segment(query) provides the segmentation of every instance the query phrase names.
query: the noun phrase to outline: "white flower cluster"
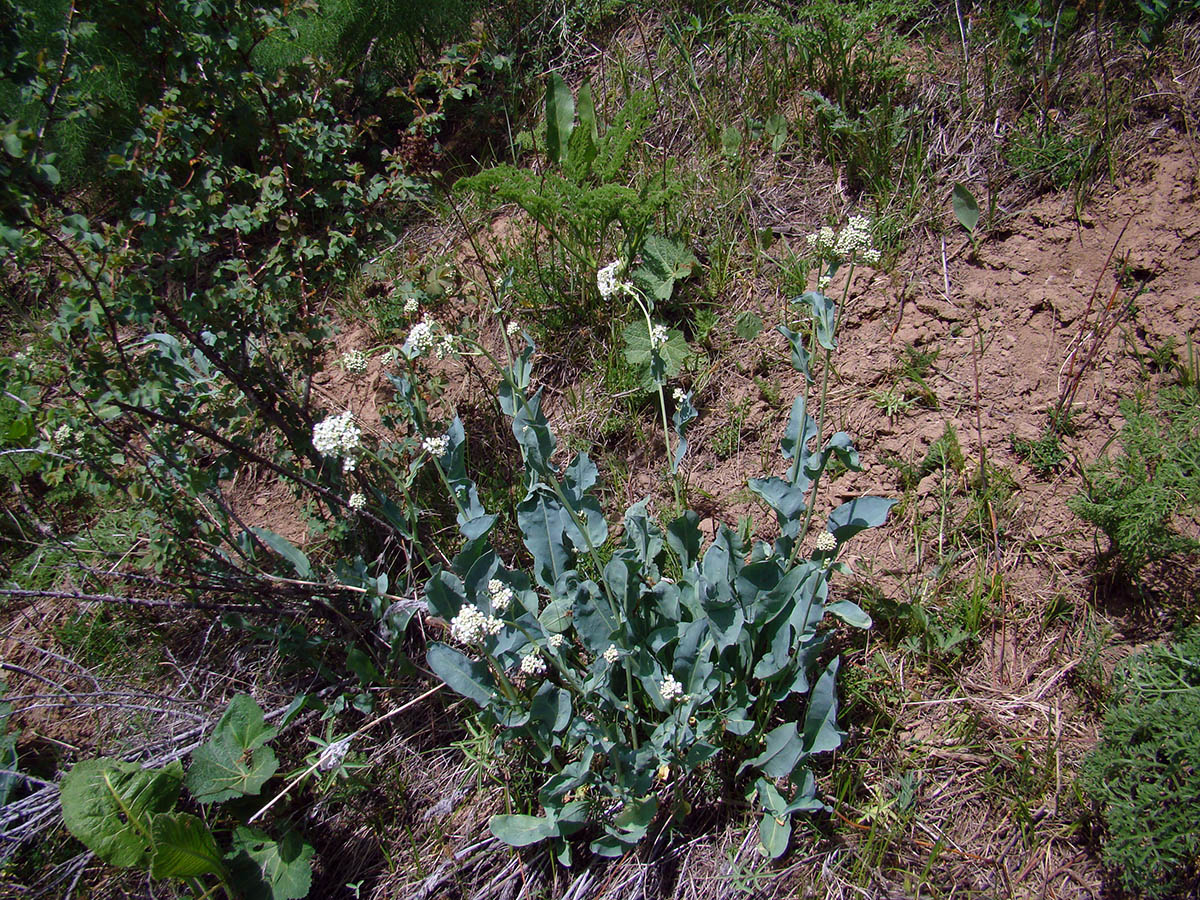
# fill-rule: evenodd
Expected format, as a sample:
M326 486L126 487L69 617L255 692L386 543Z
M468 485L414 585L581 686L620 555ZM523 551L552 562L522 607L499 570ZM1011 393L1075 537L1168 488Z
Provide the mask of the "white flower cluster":
M668 328L662 324L655 324L651 326L649 333L649 339L652 349L656 349L660 348L666 344L668 340Z
M342 457L343 472L348 473L354 470L356 463L353 454L360 447L362 433L351 412L347 412L327 417L313 427L313 446L321 455L331 457Z
M560 633L555 633L548 636L547 641L547 647L553 651L560 650L565 643L566 639L564 635Z
M596 281L599 292L604 300L608 300L624 288L619 279L621 271L621 260L615 260L597 271Z
M501 613L507 610L514 598L514 593L511 588L498 579L490 579L487 586L488 595L494 610Z
M455 339L454 335L448 334L444 334L441 338L435 345L435 354L439 360L443 359L451 355L455 352Z
M822 226L819 231L808 235L806 239L809 247L813 251L819 254L828 254L832 252L836 241L836 231L830 226Z
M838 235L833 249L836 255L846 258L857 256L867 263L872 264L878 263L880 256L879 251L872 246L871 226L869 220L863 216L851 216L847 224Z
M423 355L435 347L436 341L433 324L430 320L426 319L413 326L408 335L407 342L417 356Z
M355 375L365 373L368 367L368 358L366 354L360 350L355 349L346 352L341 358L340 363L343 368L348 374Z
M350 737L348 736L339 740L331 742L322 751L318 759L317 766L320 771L326 772L340 767L344 761L350 746Z
M403 304L403 311L405 315L415 315L419 310L419 301L414 297L408 297Z
M880 252L873 246L870 221L864 216L851 216L843 229L837 233L831 226L824 226L818 231L807 236L807 242L810 249L821 256L836 256L844 259L857 258L869 265L876 265L880 260Z
M53 433L52 438L53 443L61 448L67 446L73 442L74 436L74 431L70 424L64 423L57 428Z
M520 323L515 320L509 322L506 328L506 332L509 338L515 337L519 333L521 328Z
M664 678L660 685L659 690L664 702L675 702L686 703L691 697L685 694L681 685L671 674L667 674Z
M681 388L676 387L673 392L673 398L676 404L683 404L687 399L687 393Z
M610 645L604 652L602 655L605 661L614 666L620 657L620 651L614 645Z
M544 675L547 670L546 662L535 652L523 656L520 665L520 671L523 675L530 676L539 676Z
M361 512L366 506L366 498L364 494L360 492L356 492L351 494L347 501L347 505L353 512Z
M817 285L818 291L824 293L830 286L832 282L832 277L828 274L823 274L818 277Z
M815 551L825 553L834 551L837 547L837 541L834 535L828 531L824 531L817 537L815 545Z
M486 636L493 636L499 633L503 627L503 623L494 616L485 616L477 607L469 605L463 607L458 614L451 620L451 636L456 640L466 645L476 645L481 643Z
M435 457L440 457L446 453L449 443L449 439L448 434L436 437L427 437L423 439L421 446L422 449Z

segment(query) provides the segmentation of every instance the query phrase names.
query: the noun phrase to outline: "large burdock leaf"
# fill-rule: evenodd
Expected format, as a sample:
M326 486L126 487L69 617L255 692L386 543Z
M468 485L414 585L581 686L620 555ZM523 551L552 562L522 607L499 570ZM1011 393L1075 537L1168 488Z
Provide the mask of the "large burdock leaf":
M220 852L211 831L203 821L196 817L185 813L159 813L152 821L152 832L154 847L151 862L151 875L156 878L172 877L190 878L208 874L224 876L225 869Z
M136 763L110 759L95 759L79 762L62 778L61 799L64 822L71 833L104 861L116 866L129 867L144 863L151 846L152 819L157 814L169 811L177 799L183 776L182 766L177 760L161 769L147 770Z
M275 753L264 744L276 735L276 730L266 726L262 711L249 695L238 695L231 702L208 742L195 751L185 782L188 789L200 803L220 802L238 796L259 794L263 785L276 773L278 762Z
M241 893L250 900L300 900L308 895L311 887L313 847L289 831L279 842L257 829L238 827L234 834L230 866L234 882Z

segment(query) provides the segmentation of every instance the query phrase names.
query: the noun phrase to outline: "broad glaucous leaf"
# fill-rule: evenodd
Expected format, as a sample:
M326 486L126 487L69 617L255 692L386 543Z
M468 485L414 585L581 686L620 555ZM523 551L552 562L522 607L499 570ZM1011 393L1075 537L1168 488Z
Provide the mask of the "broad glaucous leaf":
M952 194L952 206L956 217L965 230L973 234L980 218L980 212L978 204L970 190L960 183L955 183Z
M491 672L484 663L469 658L459 651L442 643L432 643L427 653L427 661L430 667L452 690L484 707L488 705L495 691L495 685Z
M827 520L827 528L834 536L840 545L863 530L882 526L886 521L889 510L898 502L897 499L865 496L844 503L832 511Z
M810 358L807 350L804 346L803 334L791 331L786 325L780 324L776 330L785 337L789 344L791 352L791 363L794 369L803 374L807 382L813 384L814 380L810 367Z
M557 831L554 824L548 818L521 814L502 814L493 816L489 821L489 829L496 838L509 845L518 847L531 845L554 836Z
M824 671L811 691L803 728L803 743L805 755L835 750L841 745L844 734L838 729L836 720L837 710L836 677L839 661L836 657Z

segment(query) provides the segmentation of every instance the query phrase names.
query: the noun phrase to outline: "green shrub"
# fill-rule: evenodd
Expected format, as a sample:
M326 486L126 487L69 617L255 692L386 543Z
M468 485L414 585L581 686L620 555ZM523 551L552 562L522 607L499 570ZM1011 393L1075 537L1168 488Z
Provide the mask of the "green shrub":
M1102 856L1124 890L1154 898L1192 896L1199 885L1200 833L1196 828L1196 812L1200 807L1200 709L1200 628L1193 628L1170 647L1156 647L1131 659L1114 681L1116 704L1107 713L1100 742L1085 761L1080 783L1108 833Z
M1111 541L1111 548L1127 574L1136 579L1147 564L1198 547L1197 541L1178 532L1176 518L1196 512L1200 503L1200 389L1195 385L1163 389L1155 411L1140 398L1120 404L1125 423L1120 433L1121 453L1102 459L1087 470L1085 491L1068 501L1074 513L1101 529Z

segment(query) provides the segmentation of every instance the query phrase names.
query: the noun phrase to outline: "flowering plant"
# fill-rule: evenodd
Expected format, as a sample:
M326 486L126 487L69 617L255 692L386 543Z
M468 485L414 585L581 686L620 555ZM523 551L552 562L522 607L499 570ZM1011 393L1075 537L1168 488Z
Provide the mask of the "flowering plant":
M449 642L431 644L427 663L451 688L479 705L481 718L496 729L498 747L526 751L552 772L537 792L537 812L494 815L491 832L513 846L552 841L560 861L571 861L573 834L590 832L593 853L620 856L646 836L660 809L682 800L688 776L724 757L740 761L748 796L763 810L759 831L764 853L779 857L789 844L792 814L823 808L807 760L840 746L835 681L839 661L826 658L826 612L855 627L870 627L870 618L850 600L830 601L830 580L847 567L835 561L846 542L864 529L882 525L894 500L864 496L831 510L819 539L806 541L820 478L832 457L857 470L858 456L845 433L825 436L799 396L781 445L788 475L754 480L750 484L777 513L781 533L773 543L745 540L723 525L706 547L696 512L688 511L661 527L643 500L625 511L622 539L615 542L593 489L599 472L584 452L560 470L551 463L557 444L541 407L541 393L530 393L531 344L502 373L499 398L523 457L525 496L515 514L533 563L531 573L508 567L489 541L496 518L484 509L466 469L464 426L455 418L436 462L456 506L463 545L448 567L436 569L424 588L430 611L450 624Z

